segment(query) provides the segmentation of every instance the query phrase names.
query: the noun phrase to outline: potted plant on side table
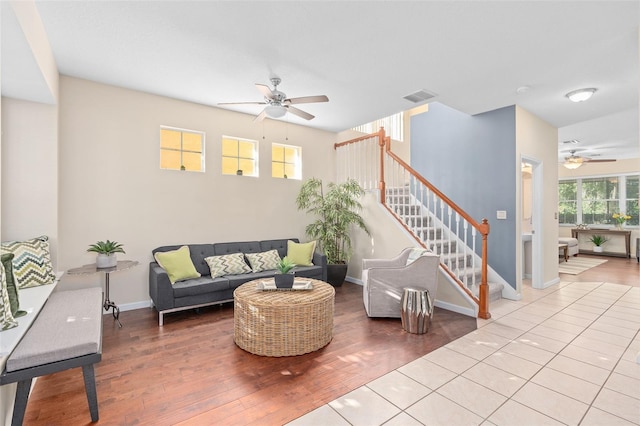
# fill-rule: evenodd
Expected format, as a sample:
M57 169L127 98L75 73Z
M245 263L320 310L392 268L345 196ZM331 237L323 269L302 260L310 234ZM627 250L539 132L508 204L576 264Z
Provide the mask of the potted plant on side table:
M96 267L100 269L115 267L117 264L117 257L116 253L125 253L122 244L115 241L105 240L107 241L99 241L95 244L91 244L87 250L87 252L94 252L98 254L96 261Z
M297 265L291 262L286 256L278 262L277 267L278 273L275 274L274 277L275 284L277 288L292 288L294 283L295 275L291 270Z
M602 245L608 241L604 236L599 235L595 234L597 235L592 235L589 241L593 243L594 245L593 251L596 253L602 253L603 249Z
M303 183L296 201L298 209L316 215L317 219L306 227L306 234L310 237L318 240L319 246L327 257L327 281L334 286L341 286L347 274L348 261L351 254L351 241L350 232L353 225L370 235L362 217L359 213L362 208L359 200L365 193L357 181L351 179L341 184L329 183L325 193L322 181L316 178L311 178Z

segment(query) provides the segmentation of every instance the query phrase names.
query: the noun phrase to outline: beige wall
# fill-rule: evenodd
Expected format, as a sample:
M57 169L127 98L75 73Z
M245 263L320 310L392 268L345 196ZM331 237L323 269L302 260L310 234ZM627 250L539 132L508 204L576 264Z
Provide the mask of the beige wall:
M56 252L58 231L58 185L57 110L56 106L2 97L2 119L3 123L2 144L3 155L1 168L2 182L2 201L1 206L2 226L1 233L3 241L27 239L42 235L49 235L54 268L57 264Z
M577 178L632 173L640 173L640 158L631 159L619 160L615 162L603 163L588 163L575 170L571 170L567 169L561 165L558 166L558 174L560 178ZM635 247L635 242L636 238L640 238L640 229L637 227L628 227L631 232L631 256L635 258L636 252ZM559 235L563 237L570 237L573 225L563 225L559 227ZM612 240L609 244L608 248L613 251L624 251L623 245L621 246L619 241ZM590 249L593 245L590 243L581 241L580 249Z
M542 284L546 285L554 283L558 278L557 239L558 235L558 221L556 217L557 207L557 184L558 180L557 159L557 128L542 120L521 107L516 106L516 161L520 164L521 157L528 157L536 160L542 164L537 171L542 174L540 199L542 204L540 208L542 215L538 220L540 220L540 228L535 230L537 237L541 239ZM516 271L517 289L521 289L523 270L522 272L523 246L521 241L522 223L519 219L516 223ZM522 174L519 166L516 170L517 190L516 200L518 200L516 208L518 219L523 217L522 205L520 201L522 196ZM538 191L534 186L533 191Z
M141 266L112 276L111 299L122 304L148 301L148 262L152 259L151 250L160 245L251 240L296 237L305 240L304 229L310 218L296 210L295 199L302 181L270 178L271 142L302 146L303 179L313 176L328 180L334 176L333 144L337 141L334 133L268 120L263 124L254 124L252 116L63 76L61 82L59 174L60 183L59 212L59 269L64 270L94 261L95 255L86 252L87 246L97 240L110 239L123 243L127 253L119 257L141 261ZM206 173L160 170L159 165L159 129L163 125L206 132ZM221 135L259 140L260 178L221 175ZM63 276L60 289L97 285L100 276L75 277Z

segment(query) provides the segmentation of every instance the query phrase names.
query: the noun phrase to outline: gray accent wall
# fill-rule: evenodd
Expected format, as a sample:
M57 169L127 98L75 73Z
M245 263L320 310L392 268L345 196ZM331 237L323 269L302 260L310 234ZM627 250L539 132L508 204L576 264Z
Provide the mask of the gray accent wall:
M490 231L488 242L488 264L514 288L516 288L516 168L516 138L515 105L484 113L471 116L439 103L432 103L426 113L413 116L411 120L411 166L452 200L479 222L484 218L489 219ZM507 220L496 220L497 210L504 210L507 214Z

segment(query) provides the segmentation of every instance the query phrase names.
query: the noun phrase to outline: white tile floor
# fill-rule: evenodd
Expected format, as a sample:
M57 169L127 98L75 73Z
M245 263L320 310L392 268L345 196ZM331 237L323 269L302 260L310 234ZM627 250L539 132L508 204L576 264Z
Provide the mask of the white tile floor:
M607 283L564 282L544 290L535 290L525 286L521 302L502 300L491 305L492 319L478 321L478 330L469 334L355 390L291 422L290 426L333 425L522 425L640 425L640 334L640 288Z

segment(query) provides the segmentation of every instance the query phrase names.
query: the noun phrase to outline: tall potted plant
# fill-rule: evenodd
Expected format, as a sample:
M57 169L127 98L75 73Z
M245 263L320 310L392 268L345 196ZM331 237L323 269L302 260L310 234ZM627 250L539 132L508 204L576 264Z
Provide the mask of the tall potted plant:
M316 220L306 227L306 233L309 237L317 240L320 248L327 257L328 267L327 271L328 277L327 281L334 286L341 286L347 274L347 263L351 255L352 247L350 233L351 227L355 226L363 230L369 235L369 231L359 213L362 207L358 199L366 193L356 181L352 179L340 184L328 183L326 193L321 179L311 178L303 183L296 201L298 209L316 215Z

